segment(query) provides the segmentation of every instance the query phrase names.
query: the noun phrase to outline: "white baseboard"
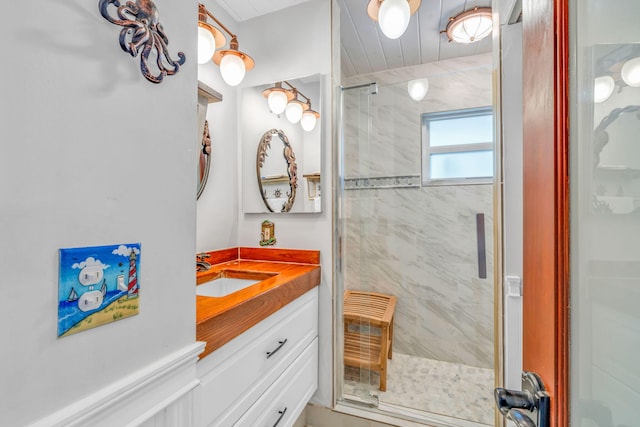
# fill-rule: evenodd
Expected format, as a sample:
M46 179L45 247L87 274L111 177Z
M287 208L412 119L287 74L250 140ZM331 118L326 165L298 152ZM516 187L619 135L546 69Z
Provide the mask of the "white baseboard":
M78 427L82 426L101 427L125 426L132 427L147 424L147 420L153 420L156 415L164 412L175 403L182 404L183 400L188 405L193 399L186 398L199 383L196 376L197 357L204 349L205 343L196 342L157 361L74 403L34 423L30 427ZM156 419L151 425L159 424Z

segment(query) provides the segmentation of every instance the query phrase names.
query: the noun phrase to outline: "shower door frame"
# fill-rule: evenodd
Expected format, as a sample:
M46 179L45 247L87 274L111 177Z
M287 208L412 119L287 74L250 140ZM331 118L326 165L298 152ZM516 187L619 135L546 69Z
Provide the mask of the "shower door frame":
M333 282L334 308L333 318L334 356L334 371L333 403L334 409L339 407L338 399L343 396L344 361L343 350L344 331L342 325L343 299L337 295L338 282L344 285L342 249L343 240L342 227L343 210L344 172L344 156L343 147L344 129L343 125L344 111L343 94L345 90L355 90L370 87L369 97L377 93L378 87L376 82L372 82L348 87L337 86L338 93L337 122L336 131L334 135L334 143L332 167L334 188L332 192L333 200L333 253L334 265L332 281Z

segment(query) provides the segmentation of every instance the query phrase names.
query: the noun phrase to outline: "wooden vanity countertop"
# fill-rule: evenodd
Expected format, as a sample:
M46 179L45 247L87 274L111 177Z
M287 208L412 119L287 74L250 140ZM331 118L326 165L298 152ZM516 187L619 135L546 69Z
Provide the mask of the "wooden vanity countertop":
M319 251L278 250L258 248L252 249L238 248L238 257L265 258L269 260L249 259L238 259L215 264L207 271L197 273L197 284L205 283L220 275L223 270L238 270L276 274L246 288L223 297L196 296L196 340L206 342L205 350L199 357L204 357L239 335L303 294L320 284ZM211 253L211 259L220 259L219 254L225 254L227 260L236 248ZM304 262L290 262L291 259L298 260L303 258ZM296 251L305 256L302 258L296 257ZM279 252L283 254L282 258L275 255ZM286 262L276 260L280 258ZM309 261L316 263L303 263Z

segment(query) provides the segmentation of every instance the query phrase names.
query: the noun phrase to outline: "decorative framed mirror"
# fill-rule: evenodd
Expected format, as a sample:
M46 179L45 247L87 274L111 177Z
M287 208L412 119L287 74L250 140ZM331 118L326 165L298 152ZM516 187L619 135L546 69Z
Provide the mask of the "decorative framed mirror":
M206 185L208 178L211 162L211 156L212 148L208 121L205 120L198 162L198 184L197 199L199 199Z
M269 212L289 212L293 206L298 185L297 180L297 167L295 154L287 137L282 130L270 129L263 134L258 145L256 161L256 174L260 193L263 201Z
M198 181L197 194L197 199L199 199L203 192L207 182L211 165L212 147L208 121L206 119L208 104L222 101L222 95L207 85L199 81L198 84L198 103L197 108L198 128L197 155L198 153L197 168Z

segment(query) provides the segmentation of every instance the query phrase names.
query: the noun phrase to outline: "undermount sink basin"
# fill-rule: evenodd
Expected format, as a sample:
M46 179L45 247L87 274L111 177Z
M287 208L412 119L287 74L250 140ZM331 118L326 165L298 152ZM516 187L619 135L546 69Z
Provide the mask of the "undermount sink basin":
M196 295L210 297L222 297L244 289L270 277L276 275L276 273L266 273L250 271L227 270L223 270L217 277L208 282L196 286Z
M259 282L259 280L243 279L226 278L222 277L197 286L196 290L196 294L200 296L215 297L222 297L238 291Z

